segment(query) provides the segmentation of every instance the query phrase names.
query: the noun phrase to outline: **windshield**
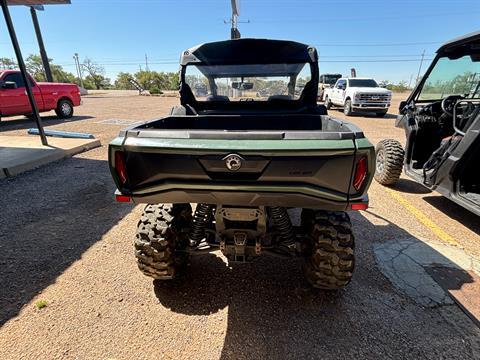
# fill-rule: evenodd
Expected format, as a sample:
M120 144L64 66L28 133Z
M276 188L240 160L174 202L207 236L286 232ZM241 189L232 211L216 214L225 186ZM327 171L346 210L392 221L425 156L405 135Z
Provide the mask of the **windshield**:
M332 75L322 75L321 80L321 82L325 84L329 84L332 85L336 83L336 81L342 76Z
M446 57L440 58L428 76L419 95L418 100L439 100L451 95L460 95L469 98L479 98L480 70L480 62L474 62L469 55L456 59L450 59Z
M310 66L304 62L297 64L255 64L233 65L188 65L185 70L185 81L190 87L197 100L202 101L266 101L274 99L295 100L301 96L305 85L311 78Z
M349 79L349 86L352 87L378 87L378 84L372 79Z

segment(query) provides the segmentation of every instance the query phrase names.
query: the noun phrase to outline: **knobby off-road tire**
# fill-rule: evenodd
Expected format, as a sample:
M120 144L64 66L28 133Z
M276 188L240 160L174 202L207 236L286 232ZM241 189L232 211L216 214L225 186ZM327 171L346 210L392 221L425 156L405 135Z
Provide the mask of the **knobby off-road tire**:
M190 204L152 204L147 205L138 224L136 236L134 244L138 267L142 271L144 275L160 280L170 280L181 274L185 267L188 258L188 254L185 250L188 245L188 233L192 217L192 209Z
M352 232L352 227L350 219L346 212L335 212L305 209L302 212L302 223L307 234L306 261L304 268L305 275L307 280L313 287L322 289L335 290L343 288L351 281L353 274L355 262L354 253L354 236Z
M402 146L398 141L391 139L386 139L379 142L376 147L376 168L374 177L377 182L383 185L391 185L396 183L400 177L402 171L404 160L404 156L405 154Z

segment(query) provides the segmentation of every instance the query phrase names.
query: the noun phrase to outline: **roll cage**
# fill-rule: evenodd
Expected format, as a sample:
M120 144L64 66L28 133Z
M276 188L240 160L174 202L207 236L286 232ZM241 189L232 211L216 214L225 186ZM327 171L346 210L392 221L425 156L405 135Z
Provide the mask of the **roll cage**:
M300 111L317 107L317 97L319 76L318 69L318 57L316 48L296 42L280 40L252 39L238 39L210 43L199 45L183 52L181 57L180 88L181 104L188 108L192 108L197 112L201 111L218 110L224 111L231 110L274 111L278 110L285 111ZM238 77L252 75L251 71L241 74L237 69L243 65L264 65L264 69L255 75L262 76L280 74L291 77L288 88L289 94L295 92L295 81L301 69L300 65L308 64L310 68L310 79L305 85L301 94L298 99L277 98L270 101L216 101L214 97L209 101L198 101L195 97L191 88L186 81L187 66L196 66L208 80L210 89L215 92L215 77L234 75ZM212 70L221 67L221 74Z

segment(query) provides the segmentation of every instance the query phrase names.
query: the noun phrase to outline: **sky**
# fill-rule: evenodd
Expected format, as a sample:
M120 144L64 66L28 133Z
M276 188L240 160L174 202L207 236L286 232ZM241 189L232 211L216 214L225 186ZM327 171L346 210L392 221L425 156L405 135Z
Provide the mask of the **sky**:
M243 37L287 39L315 45L320 54L320 73L334 72L348 75L351 68L356 68L358 76L398 82L403 80L408 83L416 78L423 51L425 60L421 72L425 70L440 45L444 42L467 33L480 30L480 0L245 0L241 0L239 29ZM230 25L224 23L231 18L230 0L72 0L72 5L49 5L38 15L48 56L69 71L75 73L73 54L78 53L81 61L86 57L104 66L107 76L114 80L119 71L134 72L145 68L145 54L148 59L149 70L177 72L179 55L182 51L200 43L228 39L230 35ZM10 6L11 12L24 57L39 52L28 7ZM0 20L0 57L15 57L2 16Z

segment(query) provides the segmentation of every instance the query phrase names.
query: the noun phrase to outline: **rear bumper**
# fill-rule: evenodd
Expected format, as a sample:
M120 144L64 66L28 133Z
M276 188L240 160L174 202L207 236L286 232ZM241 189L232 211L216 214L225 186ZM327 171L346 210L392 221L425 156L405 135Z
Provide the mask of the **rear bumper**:
M220 185L205 185L168 183L128 195L133 203L202 203L223 205L244 206L277 206L286 207L315 208L334 211L343 211L350 210L352 204L363 204L368 205L368 195L350 200L347 195L332 193L327 191L306 186L231 186L227 187ZM126 195L117 190L116 195Z

